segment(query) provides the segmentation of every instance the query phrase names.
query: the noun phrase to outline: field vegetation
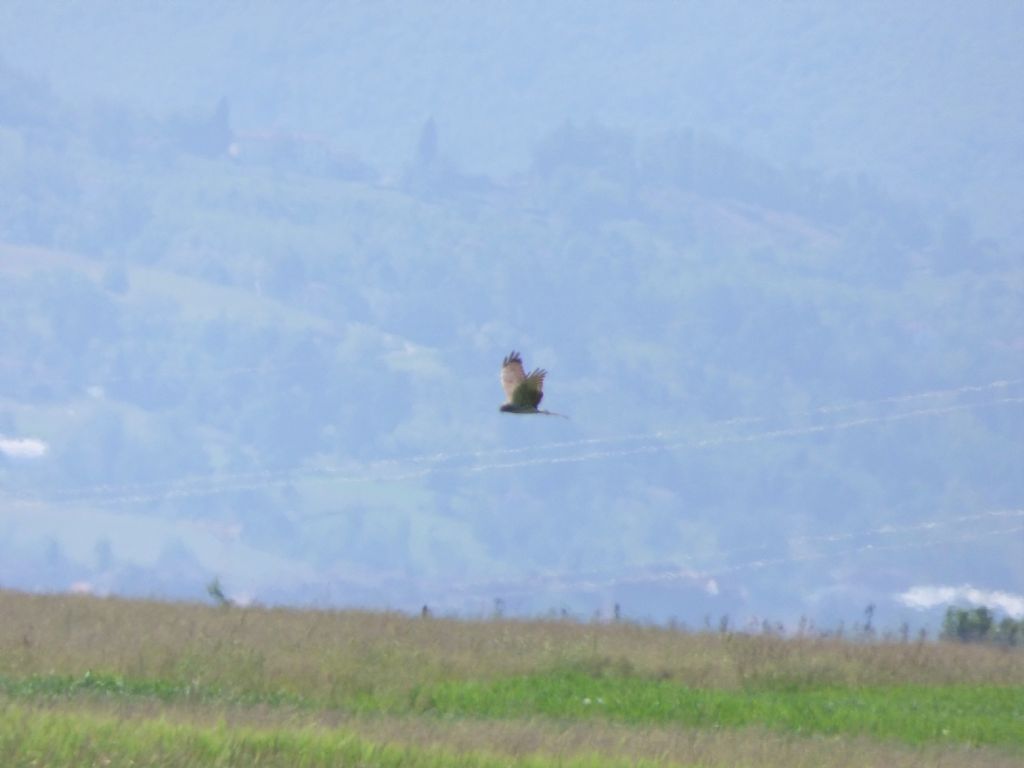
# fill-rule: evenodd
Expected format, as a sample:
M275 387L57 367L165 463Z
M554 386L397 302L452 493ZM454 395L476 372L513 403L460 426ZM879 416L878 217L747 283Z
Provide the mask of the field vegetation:
M566 621L461 620L382 613L227 607L0 592L0 761L5 765L425 765L1019 765L1024 756L1024 658L1018 648L915 641L854 641L808 635L788 638L727 632L692 633L628 623L590 624Z

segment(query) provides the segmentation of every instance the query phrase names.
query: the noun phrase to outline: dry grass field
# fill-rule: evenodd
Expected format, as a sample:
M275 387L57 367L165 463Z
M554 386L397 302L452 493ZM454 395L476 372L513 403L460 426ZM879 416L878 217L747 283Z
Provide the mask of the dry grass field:
M639 625L510 620L466 621L377 613L241 608L0 592L0 762L4 765L411 765L582 765L935 766L1020 765L1024 759L1024 652L999 648L924 642L890 643L685 632Z

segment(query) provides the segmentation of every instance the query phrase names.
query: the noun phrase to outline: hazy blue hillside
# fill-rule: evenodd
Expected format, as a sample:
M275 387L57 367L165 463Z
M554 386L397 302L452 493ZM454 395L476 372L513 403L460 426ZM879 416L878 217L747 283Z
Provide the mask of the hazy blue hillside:
M0 12L0 585L199 597L215 575L237 599L529 613L566 610L703 621L705 616L853 619L869 604L894 625L928 602L929 588L974 586L1012 613L1024 590L1022 484L1024 273L1020 257L1021 101L1006 96L1022 55L1010 43L1018 6L914 6L871 12L795 7L763 17L745 7L655 6L645 15L592 5L516 12L494 6L272 6L43 6L11 4ZM568 420L500 415L499 362L512 348L550 372L544 404Z
M392 170L405 158L425 117L433 115L445 132L444 148L472 167L505 173L521 168L537 142L560 120L597 121L647 133L698 125L788 167L822 168L855 176L866 172L896 189L949 211L968 210L981 234L1012 235L1018 250L1024 238L1024 104L1017 85L1024 77L1024 9L1016 2L791 3L761 9L744 2L646 2L641 9L621 3L340 3L241 3L141 5L109 0L70 11L64 3L7 2L0 11L0 45L5 59L50 79L55 90L83 105L122 104L161 115L211 106L224 95L231 99L240 131L286 130L318 136Z

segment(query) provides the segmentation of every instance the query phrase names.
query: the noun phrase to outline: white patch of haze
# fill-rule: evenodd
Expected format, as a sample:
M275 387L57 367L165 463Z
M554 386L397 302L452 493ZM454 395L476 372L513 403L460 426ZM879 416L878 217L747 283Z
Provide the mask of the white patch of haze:
M957 603L965 603L975 606L983 606L1004 611L1007 615L1018 619L1024 617L1024 596L1004 591L979 589L966 584L959 586L941 586L925 585L913 587L897 596L897 600L905 606L920 610L925 610L939 606Z
M24 459L40 458L46 454L48 450L47 444L41 440L33 438L10 438L0 435L0 454L11 458Z

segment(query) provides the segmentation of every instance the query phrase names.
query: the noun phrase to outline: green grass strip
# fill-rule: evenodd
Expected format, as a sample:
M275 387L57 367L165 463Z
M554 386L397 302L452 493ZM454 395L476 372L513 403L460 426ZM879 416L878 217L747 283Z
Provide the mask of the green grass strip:
M472 752L456 752L435 747L411 747L376 743L345 731L311 727L257 729L224 725L200 726L156 720L119 719L113 716L28 709L10 704L0 707L0 765L15 768L44 765L50 768L78 768L82 766L143 765L164 768L251 766L293 768L356 766L363 768L496 768L515 765L525 768L549 768L554 765L585 768L601 765L654 765L643 761L607 761L604 757L552 758L537 755L511 757Z
M183 681L126 678L119 675L86 671L82 676L60 675L35 675L24 678L0 677L0 693L13 698L41 699L72 696L78 694L93 694L117 697L145 697L167 702L176 701L195 701L245 705L291 706L298 708L316 707L318 702L283 691L256 691Z
M126 679L119 676L89 673L79 677L49 675L16 679L0 677L0 693L13 700L43 701L54 698L101 696L117 699L145 697L167 702L198 702L225 705L289 706L296 709L495 718L606 719L635 724L677 724L700 728L763 727L795 734L862 735L915 745L953 743L1007 747L1024 752L1024 686L907 686L742 691L688 688L672 682L633 677L595 676L573 671L554 671L487 681L453 680L420 688L405 694L341 693L331 698L306 697L286 692L240 690L180 682Z
M697 727L737 727L754 725L801 734L857 734L896 740L915 745L949 742L1006 746L1024 750L1024 688L987 686L902 686L867 688L834 688L787 691L735 691L686 688L674 683L633 678L600 678L574 673L553 673L482 682L462 681L443 683L421 692L417 702L421 710L453 715L501 718L539 716L558 718L607 718L633 723L665 724L674 723Z

